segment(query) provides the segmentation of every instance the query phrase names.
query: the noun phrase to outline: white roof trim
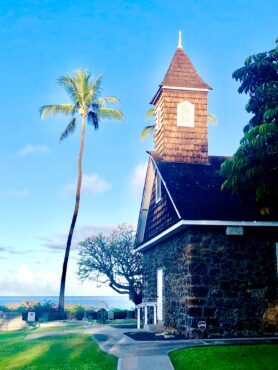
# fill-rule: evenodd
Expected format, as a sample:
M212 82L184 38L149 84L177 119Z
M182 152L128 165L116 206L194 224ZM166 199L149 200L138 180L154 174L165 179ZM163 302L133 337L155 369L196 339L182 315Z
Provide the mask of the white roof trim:
M179 222L169 228L164 231L147 242L143 244L138 248L136 248L136 251L141 251L147 249L160 240L170 236L172 234L178 231L178 229L182 228L183 224L183 222L181 219Z
M135 249L138 251L142 251L148 249L159 241L165 239L171 235L175 233L181 229L187 226L193 225L216 226L225 226L260 227L278 227L278 222L274 221L231 221L209 220L181 220L169 228L165 230L150 240L143 244L138 248Z
M180 87L176 86L160 85L158 90L155 95L152 99L150 103L154 105L156 102L159 96L162 89L178 90L187 91L200 91L209 92L210 90L211 89L204 88L200 88Z
M183 87L169 86L163 85L162 88L163 89L177 90L194 91L210 91L210 89L204 88L199 88Z
M154 178L154 167L153 163L154 162L149 159L147 169L144 186L143 193L140 210L138 223L136 237L136 241L140 243L140 242L144 240L145 229L146 225L147 217L149 209L149 204L151 199L151 195Z
M158 168L158 167L155 162L154 158L150 155L150 157L158 174L159 174L159 176L163 184L170 199L176 212L178 217L179 217L180 220L181 218L181 216L177 208L169 191L167 187L166 183L163 178Z

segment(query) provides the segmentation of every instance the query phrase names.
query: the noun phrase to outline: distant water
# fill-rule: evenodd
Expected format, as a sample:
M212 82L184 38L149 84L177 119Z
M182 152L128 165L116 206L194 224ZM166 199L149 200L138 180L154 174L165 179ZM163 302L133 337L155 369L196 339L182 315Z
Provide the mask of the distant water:
M65 296L65 304L78 304L95 307L99 303L103 301L107 303L109 309L115 308L124 309L130 309L134 308L134 304L128 299L128 296ZM45 302L50 301L58 305L58 296L0 296L0 305L12 304L17 303L21 303L24 301L37 301L41 303Z

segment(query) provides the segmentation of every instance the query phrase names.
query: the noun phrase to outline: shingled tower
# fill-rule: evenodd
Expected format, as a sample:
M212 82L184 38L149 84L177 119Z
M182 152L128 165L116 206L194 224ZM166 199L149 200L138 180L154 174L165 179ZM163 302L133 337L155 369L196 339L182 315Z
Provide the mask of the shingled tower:
M207 113L207 95L211 87L202 80L195 69L192 63L184 51L181 44L181 33L179 33L179 45L173 57L168 70L156 94L151 102L155 108L155 132L154 136L155 144L155 151L161 156L164 161L186 162L193 163L208 163L208 157Z

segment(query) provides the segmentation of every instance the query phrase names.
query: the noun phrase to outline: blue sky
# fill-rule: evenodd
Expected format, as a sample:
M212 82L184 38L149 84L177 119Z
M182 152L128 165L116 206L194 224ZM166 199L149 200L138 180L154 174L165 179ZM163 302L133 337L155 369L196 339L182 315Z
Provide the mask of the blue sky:
M74 244L94 232L109 229L123 221L136 225L140 203L147 150L153 148L152 139L140 141L140 133L145 124L144 115L149 106L149 102L163 78L177 45L178 29L183 31L183 46L201 76L214 89L209 94L209 111L218 117L218 126L209 128L209 153L216 155L231 155L237 148L244 126L249 118L244 109L247 99L237 93L238 84L231 78L232 72L242 65L248 55L273 48L277 34L275 1L242 0L226 1L169 1L161 0L125 1L121 0L109 1L0 0L0 92L1 106L0 161L0 295L53 295L58 293L64 243L72 214L74 198L71 188L76 178L76 165L79 142L79 132L59 145L59 135L68 121L60 118L41 121L38 112L40 105L67 102L67 97L56 82L58 75L72 73L78 68L88 69L95 77L104 72L103 94L119 96L126 118L124 122L103 122L99 131L87 130L84 159L84 185ZM73 251L69 267L67 295L92 295L115 294L107 288L97 289L93 283L79 284L75 275L77 252Z

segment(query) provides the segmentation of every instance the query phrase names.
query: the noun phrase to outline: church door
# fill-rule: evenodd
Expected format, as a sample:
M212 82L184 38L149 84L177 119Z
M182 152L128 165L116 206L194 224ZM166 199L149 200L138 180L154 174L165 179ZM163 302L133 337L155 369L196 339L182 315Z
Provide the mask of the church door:
M157 272L157 318L158 322L163 320L163 269L158 269Z

